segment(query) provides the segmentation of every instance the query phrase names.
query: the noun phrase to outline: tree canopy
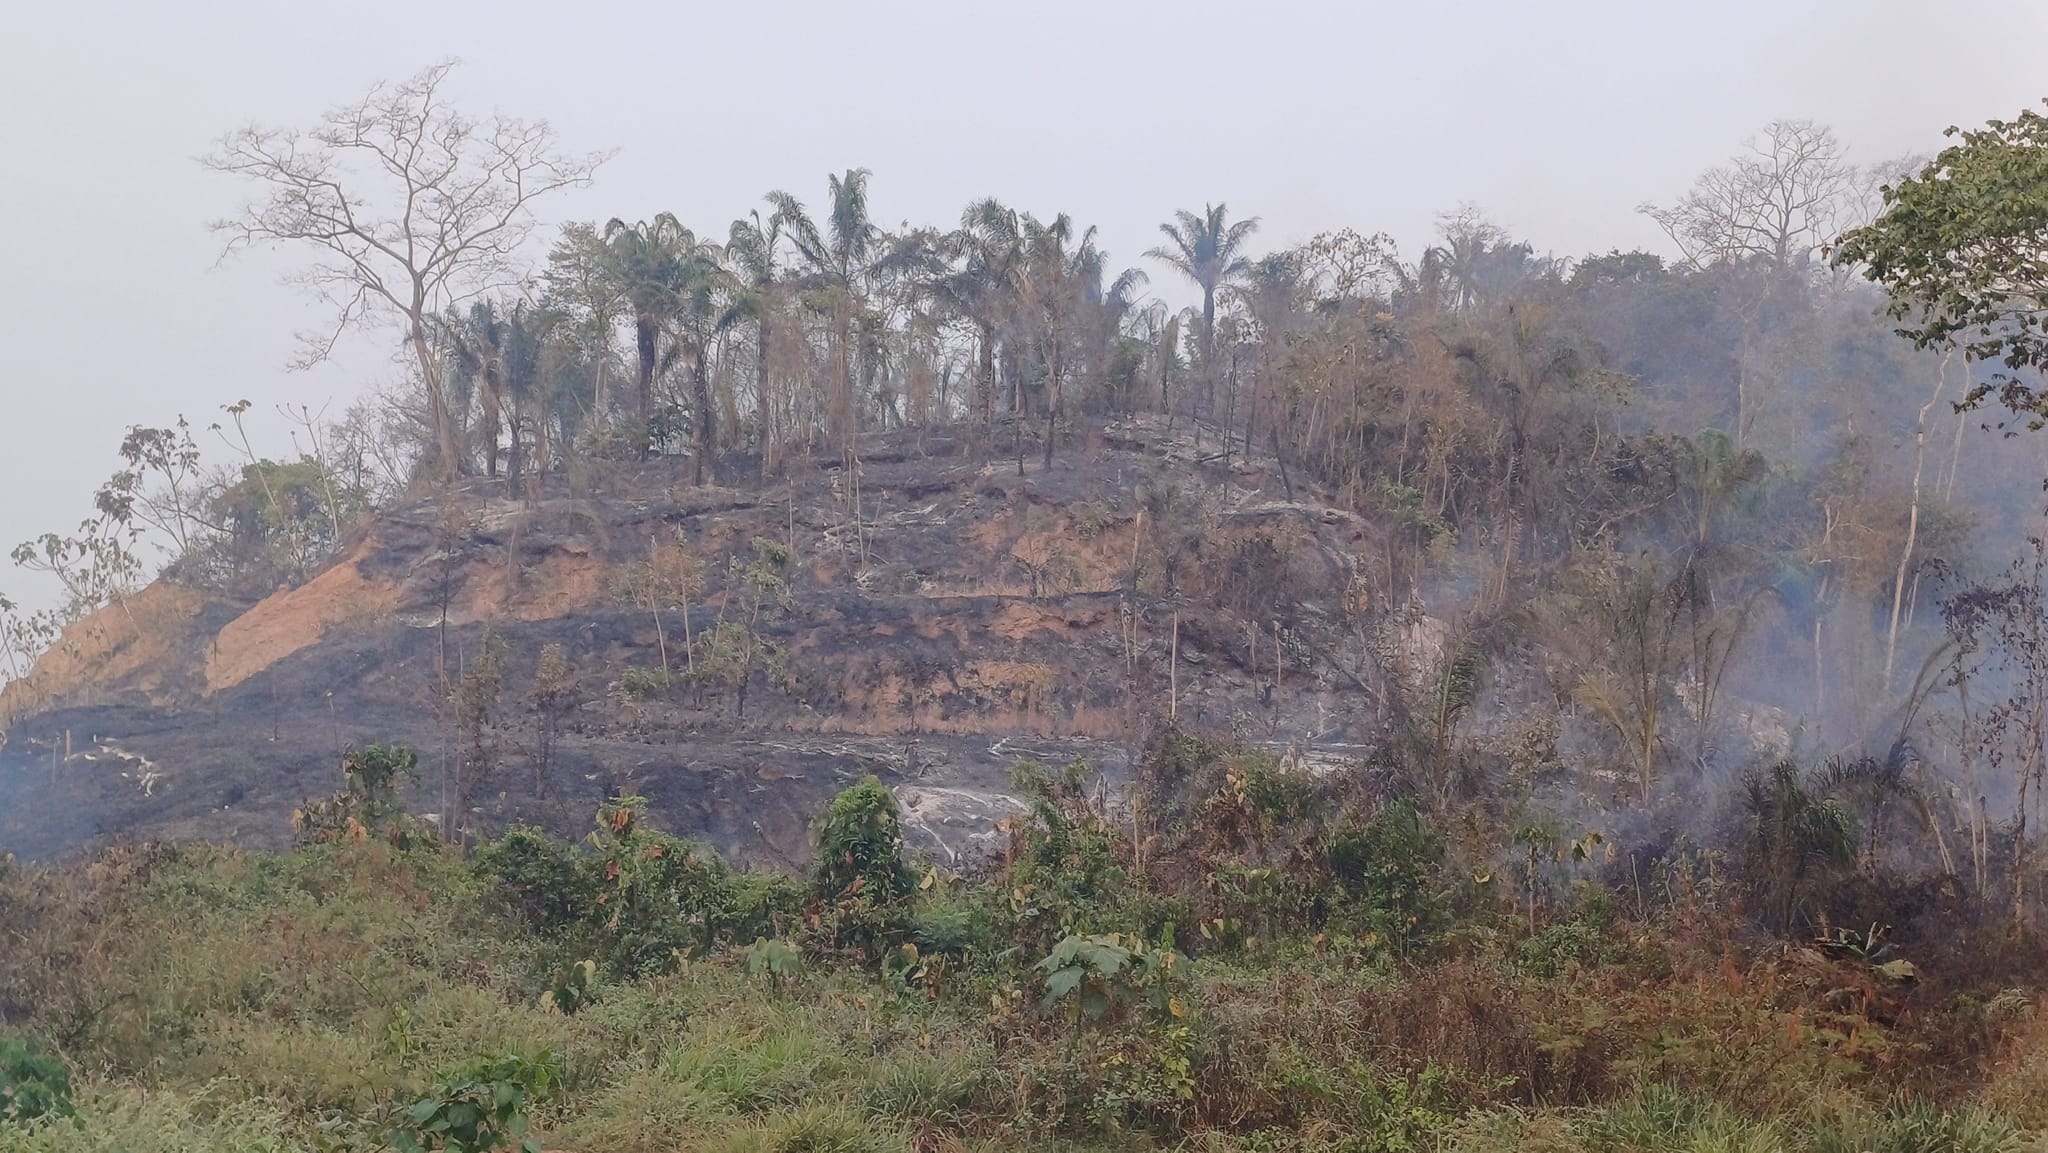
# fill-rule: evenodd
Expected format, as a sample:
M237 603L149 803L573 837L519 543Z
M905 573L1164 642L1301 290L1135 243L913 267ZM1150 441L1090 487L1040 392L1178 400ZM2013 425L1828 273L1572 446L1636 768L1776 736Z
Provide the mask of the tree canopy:
M2048 395L2025 374L2048 367L2048 118L2029 108L2010 121L1995 120L1978 130L1948 129L1946 135L1960 141L1944 149L1916 173L1882 188L1884 209L1872 223L1846 232L1829 257L1837 265L1856 266L1890 294L1889 313L1905 323L1898 331L1921 347L1955 343L1974 360L1996 362L2005 370L1971 394L1972 402L1993 393L2036 431L2048 423Z

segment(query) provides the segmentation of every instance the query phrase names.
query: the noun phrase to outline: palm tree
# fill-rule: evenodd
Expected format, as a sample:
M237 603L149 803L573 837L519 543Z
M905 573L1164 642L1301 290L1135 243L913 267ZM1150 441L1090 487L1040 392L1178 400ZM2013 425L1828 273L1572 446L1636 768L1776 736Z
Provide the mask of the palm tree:
M1242 275L1249 266L1242 249L1260 222L1255 216L1229 224L1226 204L1207 205L1201 216L1182 209L1176 213L1176 221L1158 226L1171 243L1151 249L1146 255L1165 263L1202 288L1203 298L1200 333L1205 383L1212 408L1215 379L1215 305L1218 288Z
M866 289L883 235L869 217L866 189L870 171L863 168L828 177L829 210L822 230L802 204L786 191L771 192L768 198L781 229L790 239L804 267L803 284L814 308L827 314L830 324L828 412L833 434L843 453L851 454L858 426L854 394L852 329L865 304Z
M1057 418L1064 398L1064 381L1072 366L1075 348L1085 337L1081 320L1086 310L1102 307L1107 297L1102 280L1107 257L1096 245L1096 228L1089 227L1076 238L1072 219L1063 213L1047 224L1026 213L1021 219L1021 260L1018 267L1017 298L1032 330L1045 380L1045 417L1044 466L1050 468L1054 453ZM1126 299L1135 289L1137 280L1128 272L1119 278L1115 293Z
M1090 329L1089 367L1097 394L1107 398L1115 410L1122 411L1131 406L1144 356L1142 342L1128 341L1125 330L1137 313L1140 293L1150 280L1141 269L1131 268L1123 271L1105 287L1098 282L1090 294L1093 317Z
M450 363L453 391L461 401L456 414L466 413L471 396L477 400L480 410L480 435L484 442L488 476L496 477L505 395L504 358L505 326L491 300L474 301L466 314L451 308L439 317L437 326L441 344Z
M1259 358L1246 418L1245 447L1247 454L1251 453L1261 395L1275 376L1276 353L1285 341L1308 293L1304 263L1299 251L1284 251L1271 254L1251 263L1236 293L1257 331Z
M718 325L723 330L750 321L754 327L756 348L755 403L761 474L765 481L772 468L770 392L770 352L774 312L781 296L778 259L783 219L773 211L765 220L757 209L747 218L733 221L724 253L735 278L731 303Z
M556 442L566 448L574 443L573 430L588 424L603 438L613 403L607 385L612 363L612 343L618 319L633 309L612 272L612 251L597 229L588 223L565 224L543 272L543 309L549 316L548 379L563 383L573 377L589 386L571 391L556 388L545 401L548 417L558 425Z
M658 337L673 308L683 251L695 247L695 239L672 213L663 212L650 221L629 225L619 218L610 219L603 232L610 272L632 308L637 358L636 414L644 429L652 415L652 384L659 360ZM643 432L641 453L644 457L648 444Z
M711 395L709 365L711 352L738 282L722 264L723 254L716 246L699 242L686 230L677 238L670 334L671 357L688 357L695 431L694 484L703 485L707 459L715 451L717 440L716 412Z
M976 410L984 436L992 429L996 378L996 346L1001 330L1013 317L1016 306L1016 271L1022 255L1018 214L992 198L975 201L963 211L960 228L949 236L949 246L962 262L960 269L945 279L940 290L950 310L973 325L977 342Z
M950 272L951 236L929 228L915 228L884 238L884 249L872 265L871 306L864 314L860 341L863 389L875 390L884 422L906 423L908 419L921 420L929 415L930 383L936 352L936 310Z
M547 421L544 416L543 375L546 346L560 317L523 299L515 304L506 315L501 351L503 386L510 410L508 424L510 443L507 472L508 484L515 494L524 471L543 472L547 465ZM525 434L531 429L531 445Z

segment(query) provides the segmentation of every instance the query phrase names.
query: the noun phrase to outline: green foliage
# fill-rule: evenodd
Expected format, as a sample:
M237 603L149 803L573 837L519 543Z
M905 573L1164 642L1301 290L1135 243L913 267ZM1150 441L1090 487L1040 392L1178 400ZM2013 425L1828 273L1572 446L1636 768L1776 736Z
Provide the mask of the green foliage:
M479 845L472 862L476 873L493 884L495 896L517 920L548 935L560 934L581 923L595 904L600 879L597 872L583 866L570 843L553 838L533 826L517 825L508 829L502 837Z
M818 857L812 880L812 892L822 899L837 900L859 896L876 903L896 902L911 893L918 880L903 858L900 818L894 797L878 778L869 776L834 797L820 823Z
M918 876L905 861L899 812L893 795L877 778L870 776L836 795L818 824L818 854L810 882L810 893L820 912L814 923L814 934L826 948L853 949L869 961L878 960L908 931L910 900L918 885Z
M2008 371L1970 395L1973 401L1996 390L2002 403L2036 430L2044 425L2042 392L2022 379L2022 372L2048 365L2048 275L2038 255L2048 235L2048 117L2028 108L2011 120L1994 120L1977 130L1947 129L1960 142L1944 149L1916 173L1884 187L1884 209L1872 223L1843 234L1830 256L1835 265L1863 266L1865 274L1889 293L1891 314L1906 323L1899 331L1922 348L1959 341L1974 361L2001 361Z
M1172 919L1130 876L1131 853L1120 826L1106 814L1095 767L1077 759L1056 773L1029 759L1012 766L1012 783L1031 805L1029 817L1012 828L1005 910L1013 943L1028 952L1044 953L1063 937L1116 932L1157 933Z
M523 1153L540 1153L540 1143L526 1135L528 1123L526 1108L529 1097L545 1093L561 1075L560 1063L546 1053L532 1059L511 1055L477 1061L463 1069L428 1095L396 1111L387 1138L400 1153L427 1153L438 1149L453 1153L490 1153L514 1148Z
M620 691L629 697L642 698L657 696L667 692L673 682L669 674L661 670L630 666L621 674Z
M368 507L367 494L330 473L319 461L309 457L283 462L264 459L243 466L239 478L218 493L212 504L212 520L226 529L216 546L219 572L230 581L254 586L280 577L303 581L338 541L340 532Z
M406 814L398 793L402 784L418 781L417 755L407 747L374 745L345 751L342 760L344 790L325 800L311 802L292 813L293 832L300 843L315 844L362 840L375 837L402 849L428 843L432 837Z
M0 1138L0 1150L217 1149L515 1148L530 1137L560 1149L797 1148L1213 1148L1221 1150L1763 1148L2003 1151L2017 1130L1961 1103L1985 1057L1930 1056L1948 1026L1918 1026L1949 1011L1927 998L1905 1019L1856 1006L1858 986L1878 987L1875 934L1838 934L1816 949L1742 956L1719 925L1695 947L1678 924L1629 923L1590 880L1572 909L1529 938L1498 932L1483 910L1443 947L1395 959L1351 949L1340 891L1329 931L1288 928L1259 949L1181 958L1163 940L1114 931L1066 934L1036 953L996 949L1005 877L960 880L929 873L902 898L901 934L871 967L810 946L788 910L780 927L722 939L710 958L606 972L603 953L613 901L647 900L633 919L667 912L656 872L627 877L621 853L676 844L647 828L639 802L610 805L598 836L578 851L524 829L479 848L476 859L396 852L380 842L310 845L279 855L188 849L173 855L110 854L87 869L20 869L0 883L0 932L83 970L78 983L29 1000L0 983L0 1005L38 1031L82 1019L65 1051L100 1072L79 1087L79 1123ZM2033 1117L2040 1062L2025 993L2000 994L1998 1065L2014 1078L1993 1100ZM1380 877L1402 846L1429 859L1431 839L1389 805L1384 819L1339 823ZM1934 1105L1889 1104L1892 1086L1953 1060L1926 1086ZM1118 917L1171 877L1126 874ZM1657 968L1631 940L1652 935L1687 963ZM48 933L46 908L91 941L73 953ZM77 994L91 1014L73 1018L64 1003Z
M780 939L757 938L754 944L744 951L744 968L750 977L765 980L771 987L779 989L787 982L801 973L803 965L802 954Z
M1741 873L1762 920L1778 933L1790 932L1807 913L1816 886L1852 867L1857 840L1854 819L1831 798L1819 793L1796 765L1784 761L1749 776L1742 784L1741 803L1746 824L1741 855Z
M798 884L783 875L738 873L710 850L645 827L645 798L625 797L606 804L598 813L597 828L580 851L531 828L517 827L479 848L473 865L478 875L489 881L506 911L536 930L571 959L593 958L608 972L631 976L671 967L676 958L774 933L778 924L794 917L802 896Z
M769 626L787 611L791 603L786 574L793 558L786 545L764 538L753 539L749 557L732 556L727 559L726 587L713 627L698 636L695 663L689 675L695 684L723 686L734 693L734 718L744 719L746 695L756 675L764 673L772 684L786 688L790 680L786 649L769 635Z
M1057 943L1049 954L1034 965L1044 984L1043 1008L1066 1006L1075 1020L1096 1023L1114 1019L1137 1005L1145 1005L1158 1017L1179 1017L1186 1011L1173 993L1170 979L1180 957L1169 948L1149 948L1141 938L1117 934L1066 937Z
M1439 874L1445 847L1412 801L1403 799L1384 806L1366 823L1331 834L1325 848L1328 868L1343 897L1343 913L1397 952L1406 952L1443 928L1449 910Z
M24 1127L73 1115L69 1069L60 1057L34 1049L18 1039L0 1037L0 1123Z
M597 1000L596 979L596 961L584 960L557 970L548 991L542 995L541 1003L544 1008L570 1016Z

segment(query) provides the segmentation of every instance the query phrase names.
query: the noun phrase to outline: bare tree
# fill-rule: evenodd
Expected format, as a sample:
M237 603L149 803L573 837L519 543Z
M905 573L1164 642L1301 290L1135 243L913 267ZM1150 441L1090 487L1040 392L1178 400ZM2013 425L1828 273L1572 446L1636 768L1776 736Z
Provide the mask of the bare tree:
M432 436L432 468L451 478L463 467L463 455L430 335L431 317L454 303L516 283L523 273L518 257L534 225L533 201L554 191L586 185L607 154L566 155L556 150L553 130L544 122L495 115L478 121L451 107L443 88L456 61L443 61L398 84L379 83L359 101L328 111L311 129L283 129L252 125L227 134L202 161L209 169L254 181L260 194L212 228L227 238L224 258L250 246L283 245L312 249L317 258L290 279L336 309L333 327L305 337L297 368L324 360L344 332L379 316L401 323L425 388Z
M1766 127L1762 136L1749 141L1743 153L1701 175L1689 191L1670 207L1643 204L1638 210L1653 219L1678 247L1687 263L1700 267L1746 258L1764 258L1779 272L1797 271L1833 238L1845 212L1853 211L1858 199L1858 171L1845 160L1843 149L1831 129L1808 120L1776 120Z

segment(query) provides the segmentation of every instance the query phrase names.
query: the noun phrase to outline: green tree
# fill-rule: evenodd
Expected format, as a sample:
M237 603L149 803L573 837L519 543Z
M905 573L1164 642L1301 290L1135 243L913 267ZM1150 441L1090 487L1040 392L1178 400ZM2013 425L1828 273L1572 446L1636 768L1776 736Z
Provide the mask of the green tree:
M793 557L783 544L763 538L753 539L750 557L728 556L725 584L714 626L699 639L702 653L693 666L691 676L696 683L713 682L730 686L735 692L735 719L743 721L746 696L755 672L766 671L775 682L787 683L786 650L767 634L769 620L789 607L790 599L785 574Z
M1054 453L1058 417L1064 397L1064 384L1082 347L1085 310L1102 304L1105 256L1096 244L1094 227L1077 233L1071 218L1063 213L1047 224L1028 214L1022 217L1022 258L1017 277L1017 297L1044 377L1045 435L1043 449L1045 467L1050 467Z
M505 362L508 327L492 300L473 301L466 312L451 307L437 318L437 334L450 366L451 405L460 424L472 400L479 406L480 426L476 431L483 443L488 477L496 478L507 396Z
M717 325L722 332L744 323L753 325L755 344L755 434L760 455L761 477L769 476L779 455L771 409L771 351L777 313L784 303L778 255L782 239L782 219L772 212L765 220L757 210L731 224L724 254L734 279L730 300Z
M819 854L813 879L813 892L827 901L857 895L879 904L907 897L915 889L917 877L903 859L900 812L892 793L875 776L869 776L835 796L822 819L819 832Z
M2004 370L1972 391L1967 402L1973 404L1992 394L2036 431L2048 423L2048 393L2019 374L2048 367L2048 186L2048 116L2025 109L2012 121L1994 120L1978 130L1947 129L1947 136L1959 139L1914 174L1882 188L1883 210L1870 224L1845 232L1829 254L1836 266L1857 266L1890 295L1889 313L1903 325L1897 330L1923 348L1958 342L1972 360L2001 362Z
M43 1121L73 1116L69 1069L60 1058L33 1049L16 1040L0 1038L0 1122L29 1128Z

